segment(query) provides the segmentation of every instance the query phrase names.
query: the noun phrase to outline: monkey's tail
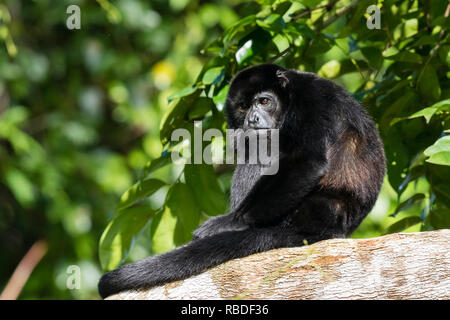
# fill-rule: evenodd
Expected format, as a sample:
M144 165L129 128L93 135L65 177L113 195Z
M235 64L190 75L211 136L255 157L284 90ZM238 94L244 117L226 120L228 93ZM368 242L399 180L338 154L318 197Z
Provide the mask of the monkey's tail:
M100 280L98 287L102 298L127 290L138 289L143 289L169 282L184 279L227 261L276 248L298 246L303 245L304 237L279 227L259 228L238 231L225 232L208 237L194 240L183 246L169 252L147 258L137 262L125 265L104 275ZM306 239L310 244L312 239Z

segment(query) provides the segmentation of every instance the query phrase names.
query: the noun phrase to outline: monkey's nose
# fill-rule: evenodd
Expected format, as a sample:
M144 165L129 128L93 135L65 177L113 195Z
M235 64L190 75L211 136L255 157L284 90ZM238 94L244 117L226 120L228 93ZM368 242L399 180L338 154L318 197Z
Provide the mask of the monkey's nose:
M257 114L253 114L251 115L250 115L249 119L249 123L252 124L258 124L260 121L259 116Z

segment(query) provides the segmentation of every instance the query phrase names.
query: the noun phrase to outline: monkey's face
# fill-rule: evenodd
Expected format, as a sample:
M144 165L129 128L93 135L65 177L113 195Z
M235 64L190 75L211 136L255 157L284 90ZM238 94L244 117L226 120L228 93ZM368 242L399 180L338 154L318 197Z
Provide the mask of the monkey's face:
M280 101L277 96L273 92L269 91L264 91L256 94L251 101L250 106L248 107L239 108L239 112L243 113L243 117L245 115L243 126L244 129L273 129L278 127L279 117L281 110L281 105Z
M228 124L229 128L237 129L238 128L259 130L260 129L272 129L279 128L282 113L287 103L287 96L285 88L287 79L283 77L284 68L273 65L263 65L255 67L249 68L239 73L233 80L230 87L227 98L226 106L228 117Z

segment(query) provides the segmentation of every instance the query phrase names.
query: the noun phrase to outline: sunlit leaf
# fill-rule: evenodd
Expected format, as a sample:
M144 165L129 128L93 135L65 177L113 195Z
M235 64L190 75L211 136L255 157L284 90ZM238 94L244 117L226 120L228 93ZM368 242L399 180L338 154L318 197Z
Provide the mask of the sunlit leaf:
M447 151L435 153L426 160L427 162L435 164L442 165L450 166L450 150Z
M142 199L151 195L165 185L165 182L155 179L147 179L139 181L126 191L121 197L120 202L117 209L120 210L125 208L133 204Z
M144 175L147 176L153 172L171 163L171 158L168 153L167 151L164 151L160 158L154 159L147 163L144 169Z
M145 226L149 220L156 212L148 206L139 206L130 208L120 211L108 225L101 236L99 247L99 255L101 264L104 270L110 270L114 269L124 261L128 255L134 243L135 238Z
M223 67L214 67L216 68L212 68L205 72L202 81L205 84L218 84L222 80L224 76L225 68Z
M318 76L324 77L330 79L334 78L338 76L340 71L341 65L339 62L340 61L332 60L324 64L318 72Z
M196 91L197 87L195 86L189 86L177 92L170 96L169 95L168 101L169 103L175 100L188 95L191 94Z
M152 251L157 254L169 251L175 248L176 246L174 238L175 231L175 227L177 222L177 218L171 211L167 206L153 218L151 224L150 231L152 242Z
M429 123L432 117L439 111L449 111L450 109L450 99L447 99L436 103L429 107L423 109L407 117L396 118L391 121L391 126L396 123L403 120L416 118L420 117L424 117L426 121L426 123Z
M170 190L167 196L164 211L154 218L151 225L152 248L155 253L160 253L168 251L192 239L192 233L198 225L200 214L200 210L191 190L186 184L180 183L176 183Z
M430 157L426 161L431 163L443 165L450 165L450 136L444 136L436 141L433 145L427 148L424 152L425 155Z
M263 19L257 19L256 22L259 26L270 31L278 32L282 31L285 25L285 23L281 15L277 14L271 14L269 15Z
M249 40L243 44L236 52L235 56L237 61L239 65L240 64L244 61L248 59L253 55L252 44L252 40Z
M219 111L223 110L228 92L229 88L229 85L226 85L220 90L218 94L213 97L213 100L216 105L216 106Z

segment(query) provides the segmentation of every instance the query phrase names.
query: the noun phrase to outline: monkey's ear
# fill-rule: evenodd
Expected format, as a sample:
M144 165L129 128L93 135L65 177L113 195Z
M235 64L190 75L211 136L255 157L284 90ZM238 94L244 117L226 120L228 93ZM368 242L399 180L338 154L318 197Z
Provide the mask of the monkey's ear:
M285 88L289 82L289 80L287 76L287 71L278 70L277 69L276 74L280 83L283 88Z

